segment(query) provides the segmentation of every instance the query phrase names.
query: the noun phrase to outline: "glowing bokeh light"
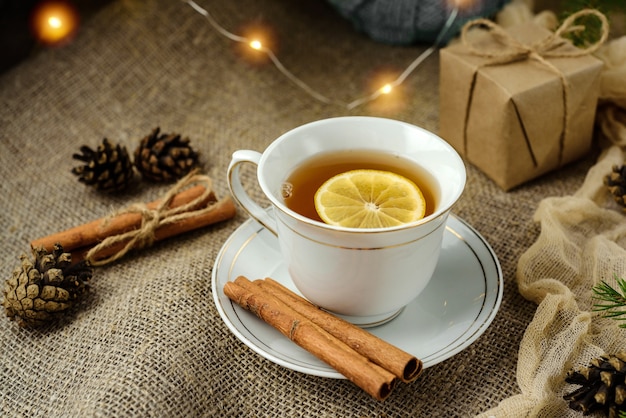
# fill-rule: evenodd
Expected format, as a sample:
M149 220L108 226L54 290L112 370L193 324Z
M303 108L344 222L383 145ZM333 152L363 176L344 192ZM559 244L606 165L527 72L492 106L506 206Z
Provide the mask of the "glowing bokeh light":
M42 43L50 45L56 45L64 43L70 40L75 33L78 25L78 15L75 9L69 3L57 1L48 1L42 3L34 10L31 21L32 29L36 38Z
M389 84L385 84L382 88L381 86L380 92L383 94L389 94L392 90L392 86Z
M481 0L451 0L452 6L457 8L460 10L470 10L474 8L474 6L478 5L480 1Z
M55 16L51 16L50 18L49 16L48 22L49 26L53 28L60 28L63 26L63 22L59 18Z
M261 42L257 40L252 40L254 41L251 41L249 45L250 45L251 48L257 50L261 50L262 48L262 44Z

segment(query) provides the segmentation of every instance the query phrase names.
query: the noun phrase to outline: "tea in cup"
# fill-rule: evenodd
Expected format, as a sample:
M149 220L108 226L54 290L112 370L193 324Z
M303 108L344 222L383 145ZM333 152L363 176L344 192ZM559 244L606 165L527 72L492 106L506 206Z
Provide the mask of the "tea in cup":
M251 150L234 151L228 170L228 183L234 199L257 221L277 237L283 259L293 283L302 295L318 306L362 327L378 325L393 319L404 307L421 293L431 279L439 258L446 221L452 207L461 195L465 185L466 173L463 161L452 147L433 133L405 122L375 117L341 117L317 121L293 129L272 142L263 153ZM323 183L332 177L353 170L375 170L399 175L415 184L421 192L425 206L424 216L417 220L388 227L347 227L323 222L315 205L315 195ZM249 196L242 183L240 169L243 163L256 164L258 185L271 204L269 210L262 207Z

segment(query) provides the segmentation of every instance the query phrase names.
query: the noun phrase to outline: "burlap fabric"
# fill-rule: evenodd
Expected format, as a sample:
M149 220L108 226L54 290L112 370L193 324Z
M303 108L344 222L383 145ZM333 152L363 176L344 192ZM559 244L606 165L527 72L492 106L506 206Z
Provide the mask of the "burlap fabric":
M591 156L506 194L472 166L468 166L468 187L453 211L477 229L490 242L502 264L505 282L504 297L499 313L486 333L460 354L425 371L415 383L399 386L385 403L377 402L347 381L327 379L294 372L259 357L230 333L212 303L210 277L215 257L225 240L247 217L240 212L236 219L157 244L95 271L89 299L64 322L39 330L22 329L9 320L0 320L0 415L8 417L92 416L185 417L215 416L234 417L312 416L331 417L473 416L497 406L502 400L522 393L516 376L535 364L518 366L518 348L538 305L519 294L515 274L519 257L534 243L540 230L531 217L545 197L573 195L580 187L595 158ZM262 150L278 135L305 122L333 116L362 114L396 118L438 131L438 60L434 54L404 83L404 94L350 110L317 102L292 84L266 62L251 63L237 45L217 34L198 13L182 2L162 0L114 0L90 20L82 22L78 37L65 48L42 50L0 78L0 191L3 277L8 278L32 239L96 219L131 203L153 201L168 188L143 182L123 194L103 195L86 188L70 173L73 153L83 144L96 145L104 136L133 148L155 127L188 135L202 155L205 171L214 179L217 194L226 195L225 172L232 151L243 148ZM274 48L287 67L319 91L346 101L362 96L381 69L403 70L426 46L399 48L375 42L359 34L323 1L242 0L235 2L202 2L226 28L241 33L250 25L266 25L274 37Z

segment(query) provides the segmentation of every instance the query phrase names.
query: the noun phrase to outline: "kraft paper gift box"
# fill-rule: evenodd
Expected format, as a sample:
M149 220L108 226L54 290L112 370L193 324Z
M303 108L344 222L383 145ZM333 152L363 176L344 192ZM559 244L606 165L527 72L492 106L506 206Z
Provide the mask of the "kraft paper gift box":
M580 50L567 41L542 56L529 56L525 58L506 60L509 46L504 44L489 33L485 33L479 38L473 37L472 44L458 43L440 50L440 136L450 143L465 159L476 166L505 191L584 156L591 149L593 127L597 103L602 62L591 55L555 57L549 55L578 55ZM529 22L507 30L508 35L523 45L529 45L547 38L552 32ZM500 58L482 56L481 51L495 52Z

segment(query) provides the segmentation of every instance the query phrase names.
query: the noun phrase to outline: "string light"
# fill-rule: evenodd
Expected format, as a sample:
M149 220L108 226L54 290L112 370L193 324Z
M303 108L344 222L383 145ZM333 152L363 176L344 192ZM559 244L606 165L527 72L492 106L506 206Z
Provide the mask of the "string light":
M460 6L464 6L468 3L473 2L473 0L452 0L454 5L445 23L433 44L419 55L394 81L385 84L371 94L357 99L347 103L337 100L331 99L316 91L296 76L284 66L271 49L267 48L257 39L251 39L231 33L220 25L205 8L200 7L194 0L182 0L200 14L205 17L211 26L221 35L233 41L247 44L250 48L265 53L280 72L292 82L318 101L328 104L334 104L343 106L349 109L353 109L368 102L375 100L382 95L386 95L391 93L393 89L403 83L412 72L426 59L441 46L446 36L456 20Z
M50 2L42 2L34 11L32 17L32 28L35 35L38 40L45 44L52 45L57 45L69 40L76 30L78 19L78 14L69 4L62 2Z
M63 26L63 22L56 16L52 16L48 18L48 23L50 27L57 29L61 28Z
M393 87L389 84L386 84L380 89L382 94L388 94L392 91Z

